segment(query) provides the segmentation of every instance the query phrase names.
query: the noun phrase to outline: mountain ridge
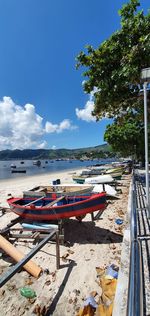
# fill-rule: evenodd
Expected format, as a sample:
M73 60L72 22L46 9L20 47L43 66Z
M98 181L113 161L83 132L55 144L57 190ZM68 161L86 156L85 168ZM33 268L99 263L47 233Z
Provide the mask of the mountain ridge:
M101 144L103 145L92 146L94 147L89 147L74 149L68 149L64 148L56 149L24 149L22 150L18 149L12 150L8 149L0 151L0 160L17 159L47 159L68 158L72 158L79 159L83 157L84 156L89 158L94 156L97 155L102 158L106 156L112 156L112 152L111 147L107 144Z

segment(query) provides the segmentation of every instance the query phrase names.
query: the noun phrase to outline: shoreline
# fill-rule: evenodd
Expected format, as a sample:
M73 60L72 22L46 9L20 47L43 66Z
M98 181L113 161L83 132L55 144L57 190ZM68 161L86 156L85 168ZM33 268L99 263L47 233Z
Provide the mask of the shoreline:
M86 166L85 168L81 167L82 168L79 167L75 168L67 169L59 171L54 171L53 173L53 171L46 173L42 173L24 176L24 175L14 178L0 179L0 184L1 184L5 183L4 184L8 182L13 182L17 181L18 182L22 180L26 180L26 182L33 179L33 180L40 179L41 182L42 180L42 178L46 178L46 181L48 176L51 178L52 176L56 177L60 177L61 175L63 176L66 172L67 176L70 172L75 172L75 171L79 172L84 169L86 169Z
M87 298L92 291L96 291L100 297L101 290L97 282L96 271L96 267L105 268L113 264L119 267L120 263L123 235L125 227L125 217L127 210L127 205L130 179L130 175L126 175L121 182L121 187L122 193L119 194L119 199L111 199L99 219L91 222L91 215L88 213L80 224L75 218L71 218L64 223L66 245L60 245L60 269L56 271L56 264L55 260L56 252L56 244L49 242L33 257L33 261L40 266L43 270L48 269L49 274L44 273L37 279L31 276L24 270L14 275L2 288L0 292L1 315L16 316L21 316L40 315L34 311L37 304L42 308L49 309L50 315L57 316L76 316L79 309L83 305L83 301ZM0 206L6 206L7 202L8 194L17 195L21 195L23 190L31 189L35 185L46 184L55 179L60 178L62 182L73 182L72 177L72 172L77 172L83 170L84 166L80 169L72 169L50 174L45 174L21 178L10 180L0 181L1 185L0 192L1 202ZM32 241L17 239L14 242L14 246L26 255L35 246ZM0 267L0 274L5 273L12 264L11 258L2 252ZM20 295L20 288L25 286L29 287L36 292L36 298L31 301ZM13 219L17 217L12 211L1 216L0 228L5 227ZM115 218L121 218L124 220L123 225L119 226L115 223Z
M29 175L25 175L23 174L18 177L16 176L17 177L4 178L6 179L2 178L2 180L0 177L0 185L1 183L4 184L1 182L10 181L17 181L25 179L29 179L28 180L33 177L35 178L38 177L42 178L43 177L49 175L49 176L54 175L62 174L66 172L68 174L70 172L76 171L80 171L87 168L88 167L84 166L78 167L80 166L72 168L69 169L69 168L61 170L54 171L50 171L42 173Z

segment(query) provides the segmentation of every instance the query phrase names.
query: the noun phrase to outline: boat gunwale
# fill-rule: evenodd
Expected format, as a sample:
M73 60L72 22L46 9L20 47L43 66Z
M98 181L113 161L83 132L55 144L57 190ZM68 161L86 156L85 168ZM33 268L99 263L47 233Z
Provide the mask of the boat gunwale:
M87 201L95 200L99 198L97 197L105 197L106 199L106 192L102 192L100 193L92 194L91 196L87 196L87 199L83 199L83 201L80 201L68 204L62 205L58 205L54 206L54 205L50 207L46 207L46 205L41 207L37 207L37 210L49 210L54 209L54 208L59 210L61 207L61 209L72 206L76 205L83 204ZM7 203L13 207L19 207L21 209L25 209L30 210L32 209L31 206L28 206L17 204L14 205L13 203L17 202L17 200L23 200L23 198L11 198L7 199L7 202L11 200L13 201L11 202ZM75 198L80 197L80 198L84 198L86 196L75 196ZM49 198L42 197L44 198L42 199L49 200ZM106 202L107 201L103 202L106 203ZM33 205L35 204L30 204ZM31 200L30 198L29 200ZM69 197L70 199L70 196ZM34 203L34 200L33 201ZM36 209L36 206L35 207Z

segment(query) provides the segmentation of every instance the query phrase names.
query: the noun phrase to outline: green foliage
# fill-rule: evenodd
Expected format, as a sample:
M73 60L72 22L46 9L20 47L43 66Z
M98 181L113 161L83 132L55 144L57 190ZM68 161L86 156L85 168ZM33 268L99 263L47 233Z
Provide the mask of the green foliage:
M140 115L138 118L137 114L132 113L128 114L123 117L116 119L114 123L112 125L108 125L105 132L104 137L104 138L112 147L113 151L118 153L122 156L135 155L136 153L136 158L142 160L144 159L144 123L141 122L140 117Z
M96 86L99 91L95 93L95 105L93 113L98 119L106 116L108 117L112 117L119 114L120 110L124 110L133 108L136 110L143 106L143 102L139 99L137 99L140 87L140 77L141 69L150 66L150 12L145 17L142 11L136 11L140 3L138 0L131 0L129 3L125 4L119 12L121 19L121 29L112 34L110 38L102 43L96 50L90 45L86 46L87 53L81 52L77 57L77 68L81 66L86 67L87 71L83 72L87 79L84 85L85 92L90 93Z

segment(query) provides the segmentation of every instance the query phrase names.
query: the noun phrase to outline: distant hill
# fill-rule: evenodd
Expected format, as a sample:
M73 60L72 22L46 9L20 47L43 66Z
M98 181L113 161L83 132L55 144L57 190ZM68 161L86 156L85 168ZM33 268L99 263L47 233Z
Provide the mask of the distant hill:
M0 160L21 159L51 159L68 158L72 158L78 159L86 157L89 158L100 158L111 157L115 155L113 154L110 146L106 144L105 144L93 147L82 148L76 149L54 149L56 150L50 149L32 149L18 150L20 149L12 150L6 150L0 151Z

